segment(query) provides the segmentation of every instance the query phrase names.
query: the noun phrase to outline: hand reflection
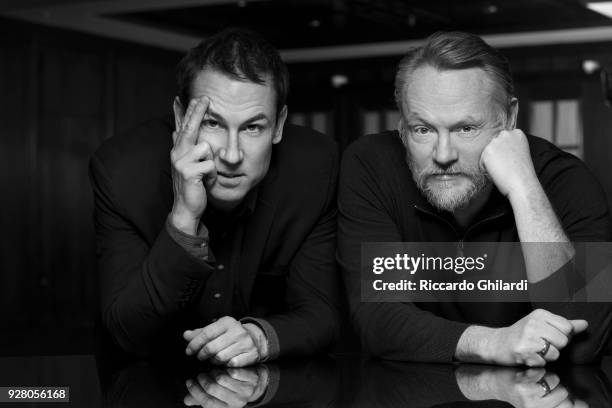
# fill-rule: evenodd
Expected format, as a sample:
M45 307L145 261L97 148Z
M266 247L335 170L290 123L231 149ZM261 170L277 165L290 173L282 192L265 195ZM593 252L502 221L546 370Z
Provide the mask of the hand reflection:
M269 373L267 367L262 365L246 368L236 368L216 369L206 372L201 373L194 379L187 379L186 384L188 394L185 396L183 401L186 406L219 407L234 407L239 408L243 407L248 403L258 400L264 393L268 384Z
M548 372L544 369L533 369L523 370L504 367L462 366L457 367L456 375L457 383L464 396L471 400L483 400L494 399L507 402L517 408L568 408L572 407L585 408L590 407L584 401L572 399L567 389L561 384L558 376L554 373Z

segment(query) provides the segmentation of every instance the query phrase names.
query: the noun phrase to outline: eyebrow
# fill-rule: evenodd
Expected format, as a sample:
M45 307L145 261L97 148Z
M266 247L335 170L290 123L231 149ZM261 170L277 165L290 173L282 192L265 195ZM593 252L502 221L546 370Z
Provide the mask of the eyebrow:
M263 113L259 113L250 118L249 118L242 123L249 123L261 120L269 120L269 118ZM222 123L226 123L225 122L224 118L217 113L209 109L205 114L205 116L207 116Z
M454 122L453 127L475 124L481 125L486 119L481 118L477 118L473 116L468 116L463 118L455 123ZM430 122L422 118L417 114L410 114L405 120L409 123L415 121L421 122L426 125L431 127Z

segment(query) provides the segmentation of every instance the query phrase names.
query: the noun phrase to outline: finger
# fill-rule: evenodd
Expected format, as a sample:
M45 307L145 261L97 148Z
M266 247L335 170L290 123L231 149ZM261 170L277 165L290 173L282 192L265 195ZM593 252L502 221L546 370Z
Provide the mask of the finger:
M198 134L201 121L208 107L208 99L204 97L197 101L189 117L183 126L179 143L180 148L184 148L187 146L191 146L196 144Z
M561 332L566 336L571 336L573 329L573 327L569 320L561 316L548 312L545 317L545 321L550 325L554 327Z
M178 146L180 142L182 137L183 129L186 123L186 121L190 116L196 101L195 99L191 99L189 103L185 112L178 125L173 133L173 146Z
M191 394L187 394L184 398L183 400L183 404L186 406L200 406L201 404L197 401L195 399Z
M193 163L181 168L181 176L184 180L199 181L205 181L210 185L209 181L213 181L217 176L216 168L213 161L208 160L208 161Z
M179 133L181 133L181 132L184 128L192 113L197 101L196 99L191 99L187 108L179 125L180 125L178 129L174 129Z
M566 388L562 385L559 385L547 395L542 396L542 406L546 405L547 406L555 407L559 405L562 401L566 400L569 394Z
M239 395L249 397L253 393L256 383L245 382L237 380L226 374L227 375L221 375L215 378L217 383L225 388L234 392Z
M533 354L529 354L525 359L524 364L529 367L544 367L546 364L546 360L540 355L535 352Z
M203 345L220 336L226 332L228 328L220 319L216 322L209 325L201 329L201 332L192 339L188 344L186 350L186 354L189 355L193 354L197 352L201 349Z
M536 340L541 350L544 345L545 340L551 343L550 344L558 349L562 349L568 345L569 339L567 335L566 335L555 327L549 324L543 324L539 334L540 338Z
M238 381L250 383L257 384L259 380L259 376L256 368L228 368L227 371L229 375L233 378Z
M186 341L190 341L196 336L203 330L202 328L198 328L198 329L184 331L183 336L183 337Z
M559 376L553 373L546 373L542 378L548 384L551 391L555 389L559 386L560 382L560 380Z
M184 400L184 402L187 402L195 401L195 405L208 406L223 406L226 404L223 404L214 397L208 394L202 386L197 382L188 379L186 382L186 386L190 395L192 399L187 401L187 396Z
M522 380L524 378L526 381L531 382L536 382L542 378L546 375L546 370L542 368L531 368L524 371L521 371L517 372L516 376Z
M574 408L589 408L589 406L586 402L582 400L576 399L574 402Z
M235 357L241 354L249 352L253 352L258 355L257 349L251 337L246 333L241 333L240 337L236 338L234 343L216 353L214 357L215 360L223 364L227 365L228 362Z
M578 320L570 320L569 322L572 324L573 328L573 334L577 334L582 332L586 330L588 327L588 323L586 320L580 319L576 319Z
M193 161L200 161L213 160L214 156L213 151L209 143L205 141L201 141L192 148L190 149L188 154L189 158Z
M202 361L212 357L217 357L218 353L219 353L238 342L240 339L240 333L233 330L229 330L220 336L204 344L198 351L197 358Z
M248 352L240 354L230 359L227 364L230 367L244 367L249 366L255 364L259 361L259 353L256 351L248 351Z
M208 378L208 376L200 374L197 379L200 385L205 392L211 397L219 401L224 405L235 406L240 406L241 399L235 392L231 390Z
M548 362L552 362L558 360L560 356L560 352L555 346L551 344L548 349L547 353L543 356L546 361Z

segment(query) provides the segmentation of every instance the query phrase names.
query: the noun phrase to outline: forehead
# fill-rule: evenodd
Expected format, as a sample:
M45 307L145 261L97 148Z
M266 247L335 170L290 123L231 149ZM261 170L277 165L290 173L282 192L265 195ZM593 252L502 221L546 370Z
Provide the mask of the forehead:
M265 83L261 84L255 83L248 80L240 80L213 69L206 68L198 73L194 79L191 86L191 96L195 98L203 96L207 96L210 101L209 110L221 115L252 115L263 113L271 118L274 116L275 102L275 96L271 81L268 78Z
M412 74L402 93L402 107L406 116L416 116L454 118L459 120L466 115L480 117L491 113L496 87L485 71L479 68L473 68L457 70L440 70L427 65L416 69Z

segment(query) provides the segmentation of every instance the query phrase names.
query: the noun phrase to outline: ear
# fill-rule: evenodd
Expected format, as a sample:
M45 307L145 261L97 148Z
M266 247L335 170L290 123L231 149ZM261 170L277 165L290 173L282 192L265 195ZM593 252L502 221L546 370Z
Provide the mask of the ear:
M287 115L288 110L286 104L281 110L281 111L278 118L277 117L275 132L274 136L271 143L275 144L279 143L282 139L283 129L285 121L286 121Z
M173 102L173 108L175 123L175 130L178 130L177 131L181 128L182 124L182 120L184 116L184 110L182 105L178 96L176 96Z
M516 128L518 115L519 106L518 99L514 97L513 97L510 102L508 117L506 125L507 130L512 130Z

